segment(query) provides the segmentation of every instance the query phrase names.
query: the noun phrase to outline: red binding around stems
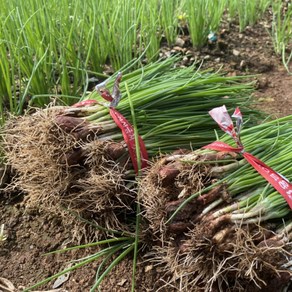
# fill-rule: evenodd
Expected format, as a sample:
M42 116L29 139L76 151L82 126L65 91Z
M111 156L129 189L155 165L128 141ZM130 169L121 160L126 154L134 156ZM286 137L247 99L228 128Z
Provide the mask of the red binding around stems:
M79 102L72 105L72 107L83 107L90 106L94 105L98 103L96 100L85 100L80 102Z
M136 151L135 137L135 133L133 128L126 118L115 109L111 107L110 108L110 114L117 125L121 130L125 141L128 147L128 149L133 165L135 172L138 173L138 165ZM141 169L147 167L148 155L144 142L140 136L138 136L139 145L140 149L141 163Z
M244 151L243 147L234 148L223 142L217 141L210 144L203 147L203 148L208 149L219 151L223 151L232 152L242 153L243 157L265 178L284 198L292 210L292 184L288 182L285 178L276 172L260 160L251 154ZM211 114L212 117L212 113Z
M101 85L97 85L96 88L100 95L106 100L111 102L109 109L110 114L114 121L121 130L125 141L127 145L131 160L136 174L138 174L139 170L136 151L135 136L135 132L132 126L126 118L114 108L119 102L121 95L119 88L119 84L122 77L121 73L118 73L114 84L114 88L112 94L104 87L107 81L103 82ZM148 155L145 144L141 137L138 134L138 139L140 151L141 169L147 167L148 163Z
M121 97L119 89L119 85L122 76L120 72L116 78L114 85L113 93L112 94L104 87L108 81L106 81L96 86L96 88L100 95L106 100L111 102L109 109L110 114L114 121L121 130L125 141L127 145L131 160L136 174L138 174L139 170L136 152L135 136L135 132L132 126L126 118L114 108L118 103ZM138 134L138 139L140 151L141 165L141 169L147 167L148 163L148 155L145 144L141 137ZM86 100L77 103L72 106L75 107L83 107L95 105L99 102L95 100Z

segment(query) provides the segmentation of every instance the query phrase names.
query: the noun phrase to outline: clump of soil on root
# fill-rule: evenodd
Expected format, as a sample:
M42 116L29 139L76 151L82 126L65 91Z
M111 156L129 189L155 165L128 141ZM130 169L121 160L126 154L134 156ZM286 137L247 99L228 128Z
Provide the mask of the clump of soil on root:
M62 109L52 107L45 110L40 110L33 114L11 119L6 125L3 134L3 148L7 162L12 168L14 176L6 191L20 190L26 194L25 201L26 206L34 208L45 206L46 211L58 213L64 208L74 212L87 219L92 219L105 228L112 229L123 228L128 225L121 222L131 210L134 194L127 186L124 177L127 166L128 159L118 160L121 156L127 157L127 149L124 144L111 141L102 141L97 139L97 133L102 130L96 125L90 125L84 119L62 116Z
M115 161L106 158L101 152L113 143L94 141L89 143L83 148L88 154L84 163L87 170L85 174L76 181L72 186L69 192L61 198L61 202L73 210L77 210L81 215L87 219L92 219L96 221L103 227L109 229L125 230L129 231L130 222L126 222L133 212L132 208L135 202L136 195L135 190L128 188L126 182L124 175L124 169L117 165Z
M158 160L148 171L146 175L140 182L139 194L144 209L143 216L149 224L149 229L154 240L161 240L171 235L180 235L192 228L194 223L198 220L204 207L216 198L227 196L224 184L216 187L211 191L203 195L199 196L181 209L170 223L166 224L167 220L186 198L215 182L211 175L211 165L201 162L217 159L217 153L201 153L197 152L185 153L179 153L171 155Z
M157 257L160 258L160 263L164 263L166 271L172 271L173 276L170 284L180 287L181 291L279 291L287 285L291 276L291 272L282 268L283 264L287 262L287 258L291 257L291 246L289 250L289 245L281 244L272 247L265 243L274 235L272 230L274 226L267 224L266 226L250 225L235 226L234 224L223 224L219 230L211 230L206 222L197 225L186 235L186 239L177 244L169 245L168 250L160 249L157 252Z

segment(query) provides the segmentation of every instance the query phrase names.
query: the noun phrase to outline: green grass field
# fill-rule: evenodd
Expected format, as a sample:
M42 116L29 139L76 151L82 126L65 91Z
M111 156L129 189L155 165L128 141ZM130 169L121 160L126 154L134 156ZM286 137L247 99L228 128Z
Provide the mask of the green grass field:
M71 103L75 101L74 97L80 97L86 94L90 78L104 79L103 70L105 64L110 64L114 70L118 70L133 59L145 54L149 62L157 59L161 41L165 40L169 46L174 45L177 36L183 27L188 29L193 46L198 49L206 44L207 36L210 31L217 31L223 18L238 19L242 31L246 25L253 25L263 14L271 4L271 0L226 0L218 1L202 0L198 1L186 0L150 0L87 1L53 0L48 1L36 0L21 1L13 0L9 1L3 0L0 13L0 90L2 122L4 110L21 115L24 105L33 97L37 97L34 106L43 106L50 101L50 96L54 96L61 103ZM276 53L281 54L291 39L291 6L284 19L281 15L282 1L273 2L274 20L271 35L274 41Z

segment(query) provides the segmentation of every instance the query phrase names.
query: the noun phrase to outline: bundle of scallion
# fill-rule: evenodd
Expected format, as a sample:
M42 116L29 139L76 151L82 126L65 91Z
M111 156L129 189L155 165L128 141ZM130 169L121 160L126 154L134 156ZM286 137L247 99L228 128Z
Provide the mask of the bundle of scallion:
M75 210L84 210L90 212L90 216L96 212L107 218L118 216L111 210L130 205L129 194L125 179L133 177L132 167L122 133L110 116L109 109L99 94L107 99L110 95L105 86L113 89L113 98L122 97L116 109L132 123L144 141L149 158L161 152L171 151L181 148L199 147L214 139L213 129L214 123L206 116L206 112L223 101L230 106L241 105L245 114L252 116L253 111L244 106L248 101L251 85L241 83L241 77L226 77L219 74L196 70L194 66L186 68L176 68L177 58L172 58L154 63L124 75L121 83L119 74L115 80L116 75L108 81L98 86L98 91L90 94L78 104L68 107L53 106L44 110L38 110L33 114L13 119L6 124L3 135L5 155L8 163L17 174L12 184L27 193L29 200L38 202L45 200L55 205L55 198ZM106 211L113 212L110 217ZM116 227L114 223L106 225Z
M273 280L282 285L285 281L279 276L280 271L291 276L291 271L283 268L291 259L291 245L288 240L291 236L291 224L277 237L277 227L291 217L292 212L287 202L243 157L240 153L216 152L206 149L201 149L188 153L176 153L159 160L149 171L141 183L140 196L144 209L143 213L156 242L160 242L155 251L155 260L159 259L165 266L167 272L172 271L173 282L179 281L179 285L189 291L204 287L205 291L214 288L224 291L229 289L233 291L254 291L258 288L264 288ZM241 133L241 138L246 151L251 153L287 179L291 181L292 137L292 116L283 118L245 129ZM231 144L231 137L224 135L220 141ZM267 245L267 239L271 239L271 244ZM272 243L277 242L277 249ZM272 257L267 258L267 254L272 254ZM282 240L284 235L287 240Z
M251 117L260 113L251 109L249 95L252 89L251 84L243 84L241 76L229 77L206 71L195 70L195 65L186 68L180 68L176 66L177 58L172 57L161 62L152 63L123 76L120 88L122 98L116 109L130 121L132 121L131 102L133 107L138 132L145 142L147 151L151 157L161 152L169 152L181 148L197 148L214 139L213 127L215 123L209 119L206 114L211 108L221 105L223 100L226 105L234 106L243 103L243 111ZM82 108L69 108L65 115L80 115L91 124L98 125L104 128L102 139L121 141L123 137L121 132L114 123L107 107L99 104ZM97 91L94 91L83 100L95 100L103 104L104 100ZM114 88L116 74L106 82L108 88Z

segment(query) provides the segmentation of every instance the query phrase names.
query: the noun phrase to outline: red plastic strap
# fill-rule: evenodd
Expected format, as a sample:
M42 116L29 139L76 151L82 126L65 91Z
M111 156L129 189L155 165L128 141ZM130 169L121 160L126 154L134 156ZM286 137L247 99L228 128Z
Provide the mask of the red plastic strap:
M273 187L282 195L289 205L292 210L292 184L290 183L279 174L272 169L260 160L251 154L243 151L243 156ZM202 148L215 150L219 151L238 152L242 152L243 148L234 148L227 144L222 142L218 141L205 146Z
M203 147L202 148L215 150L218 151L235 152L241 152L242 150L242 148L236 148L232 147L229 145L223 142L219 141L216 141Z
M121 130L125 141L128 147L128 149L132 162L135 171L137 174L139 170L136 152L135 135L134 130L132 126L124 116L118 112L115 108L118 104L122 96L119 86L121 81L122 75L120 71L116 77L113 88L112 95L109 90L105 88L108 81L108 79L95 87L98 92L105 100L110 101L109 110L110 108L110 114L113 119L117 125ZM140 151L141 165L141 169L146 168L148 161L148 154L144 143L141 137L138 134L138 139Z
M85 100L80 102L79 102L72 105L72 107L81 107L90 106L94 105L98 103L96 100Z
M114 108L110 108L110 114L117 125L121 130L125 141L128 147L129 152L133 165L135 172L138 173L138 165L136 151L135 139L135 135L134 130L132 126L125 117L116 110ZM142 169L146 167L147 167L148 159L148 155L144 142L140 136L138 136L139 146L140 148L141 166Z
M100 92L102 93L100 93L103 98L108 101L111 102L113 101L113 98L109 91L106 89L105 89Z
M284 198L286 200L292 210L292 184L290 183L280 175L260 160L253 156L252 154L248 153L243 153L243 155L248 162L277 190Z

